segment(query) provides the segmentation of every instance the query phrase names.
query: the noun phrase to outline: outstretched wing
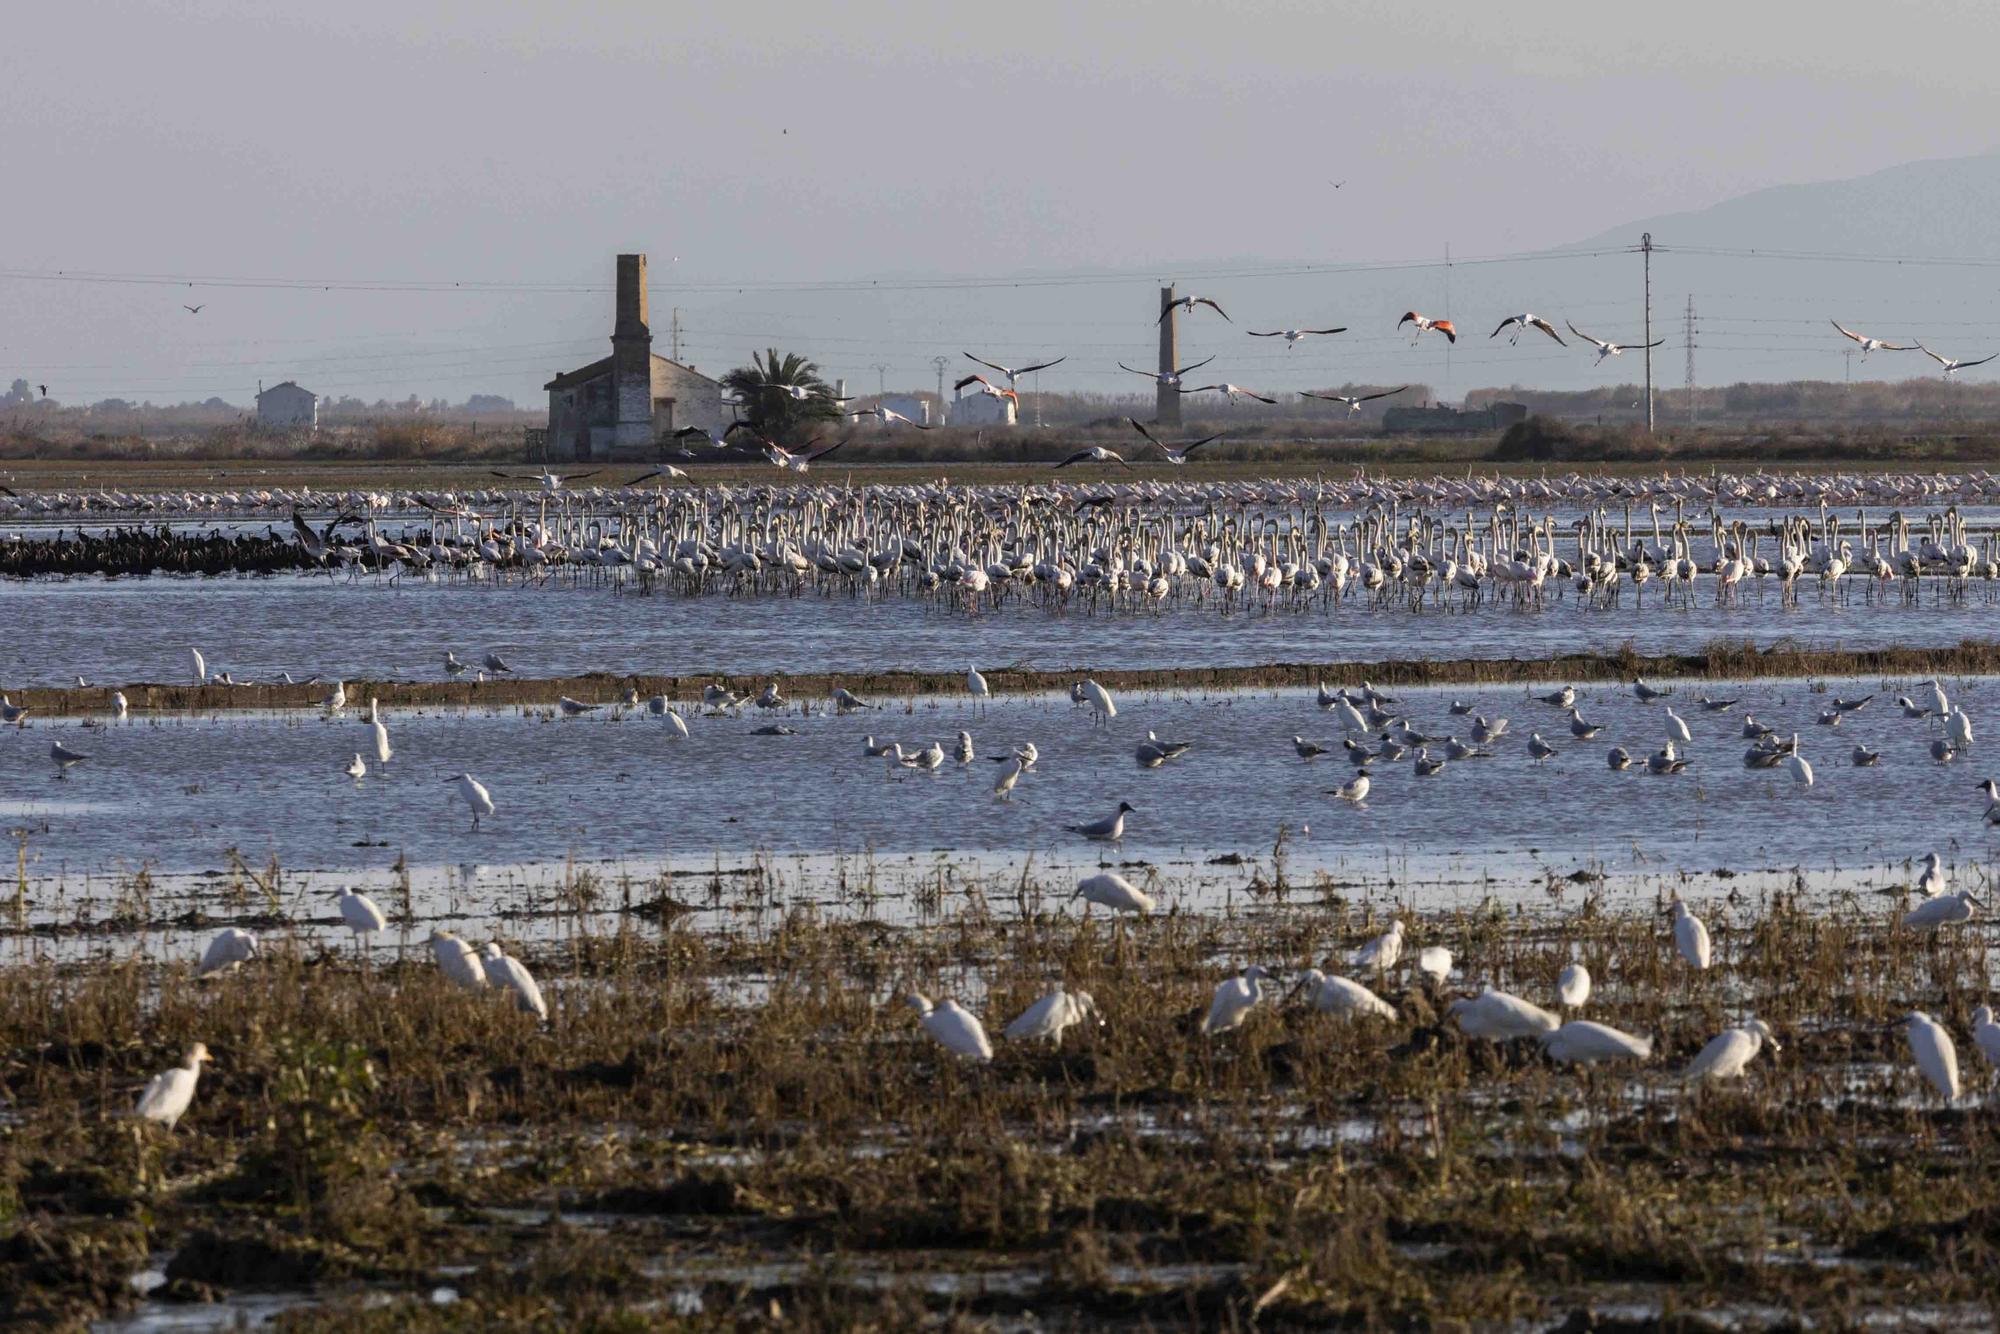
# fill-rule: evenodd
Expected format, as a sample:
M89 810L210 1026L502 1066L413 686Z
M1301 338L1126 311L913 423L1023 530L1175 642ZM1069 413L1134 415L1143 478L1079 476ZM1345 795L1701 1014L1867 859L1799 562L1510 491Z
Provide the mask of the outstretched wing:
M1054 469L1060 469L1075 463L1089 460L1093 457L1092 452L1086 449L1072 454L1054 465Z
M628 489L646 481L662 475L662 470L657 469L648 473L619 484L621 489Z
M964 355L976 363L1004 374L1009 373L1007 368L975 356L965 351Z
M1183 459L1190 455L1196 450L1207 444L1223 438L1223 433L1219 433L1188 444L1181 451Z
M1246 389L1238 387L1236 392L1257 400L1266 404L1275 404L1276 400Z
M1996 353L1980 359L1969 361L1964 361L1957 363L1960 370L1981 365L1994 360L1996 357L2000 357L2000 353Z
M1411 387L1407 384L1392 390L1365 395L1359 396L1353 401L1364 402L1399 394Z
M1346 325L1332 328L1316 329L1306 329L1301 331L1302 333L1323 336L1332 335L1347 331Z
M1261 337L1275 337L1284 336L1285 331L1272 331L1268 332L1252 331L1246 331L1250 336Z
M1213 309L1227 321L1233 323L1231 319L1217 302L1210 298L1202 297L1196 299L1194 304L1207 305Z
M1126 365L1121 361L1116 364L1123 370L1155 379L1159 378L1156 373L1137 370Z
M990 386L983 376L976 374L972 374L953 382L953 390L961 390L968 385L977 383Z
M1862 343L1866 341L1862 336L1842 326L1837 320L1829 320L1835 329L1844 336L1858 343Z
M1192 371L1212 362L1217 354L1212 354L1210 357L1189 365L1178 368L1174 373L1178 376L1183 376Z
M1529 322L1535 327L1539 329L1556 341L1559 345L1567 346L1549 322L1539 317Z
M1499 332L1518 322L1515 318L1510 317L1500 322L1489 336L1489 338L1496 337Z
M1040 370L1049 368L1061 363L1066 360L1066 355L1043 363L1034 364L1021 368L1013 373L1015 377L1026 375Z
M1565 324L1574 335L1592 344L1601 350L1611 345L1604 341L1587 334L1576 328L1572 322L1566 320Z
M1145 426L1135 419L1127 417L1127 421L1140 435L1155 446L1165 450L1165 446L1147 430Z

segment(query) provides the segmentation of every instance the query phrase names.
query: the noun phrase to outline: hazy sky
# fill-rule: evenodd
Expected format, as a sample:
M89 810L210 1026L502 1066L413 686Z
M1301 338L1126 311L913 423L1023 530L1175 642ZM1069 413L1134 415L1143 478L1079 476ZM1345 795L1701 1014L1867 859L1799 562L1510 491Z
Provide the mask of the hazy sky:
M1264 261L1333 263L1509 252L1561 245L1635 218L1705 205L1769 184L1857 175L1911 159L1983 153L2000 141L1999 6L1987 3L1471 4L1177 3L508 5L369 0L313 5L184 3L36 5L10 14L0 55L0 117L12 139L0 271L297 280L297 289L0 280L0 377L46 380L57 399L250 397L259 378L366 397L501 392L531 404L547 375L603 353L613 252L649 251L662 352L668 306L685 307L689 360L718 371L777 337L864 383L931 384L928 356L970 344L1029 355L1078 334L1068 387L1102 387L1120 350L1146 355L1129 313L1155 275ZM997 278L1055 271L1135 275L1108 283L1095 329L1052 328L982 286L842 300L755 285L942 274ZM359 291L343 283L520 283L524 290Z

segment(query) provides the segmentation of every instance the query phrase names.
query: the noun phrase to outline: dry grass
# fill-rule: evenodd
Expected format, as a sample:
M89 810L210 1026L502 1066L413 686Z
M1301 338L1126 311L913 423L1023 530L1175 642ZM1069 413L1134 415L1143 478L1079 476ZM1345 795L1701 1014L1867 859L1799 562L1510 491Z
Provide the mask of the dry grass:
M311 1288L333 1304L293 1328L637 1328L677 1308L698 1325L846 1328L980 1322L1033 1308L1049 1326L1361 1328L1545 1320L1618 1296L1682 1312L1754 1302L1840 1325L1873 1308L1989 1303L2000 1254L2000 1146L1986 1113L1938 1109L1924 1097L1885 1021L1919 1004L1962 1033L1994 963L1981 930L1928 940L1890 929L1878 901L1810 911L1788 894L1750 903L1698 896L1721 966L1691 975L1654 912L1613 912L1577 891L1560 917L1493 905L1415 920L1410 945L1449 945L1464 975L1548 1000L1559 968L1580 956L1599 981L1590 1016L1658 1038L1653 1062L1581 1077L1525 1050L1470 1044L1438 1020L1445 996L1391 982L1400 1020L1347 1026L1298 1006L1262 1005L1239 1033L1206 1041L1193 1030L1212 987L1235 963L1334 967L1384 919L1317 886L1226 918L1173 915L1133 923L1048 913L1034 886L968 885L916 925L824 922L799 909L763 928L703 933L644 910L530 953L554 1007L547 1031L487 995L456 991L427 962L365 966L276 928L254 968L201 983L183 965L0 969L0 1072L12 1116L0 1152L0 1315L59 1322L130 1304L123 1280L151 1252L169 1252L181 1296L247 1287ZM960 996L994 1031L1057 980L1095 995L1107 1023L1057 1051L1002 1042L992 1067L965 1066L929 1043L895 993ZM1748 1012L1770 1021L1786 1047L1736 1087L1683 1092L1669 1078L1716 1030ZM217 1057L179 1134L134 1133L130 1090L196 1039ZM353 1283L414 1295L449 1280L461 1301L362 1309ZM1030 911L1002 919L984 905L1018 895ZM1969 1088L1990 1077L1964 1044ZM551 1212L609 1214L560 1225Z

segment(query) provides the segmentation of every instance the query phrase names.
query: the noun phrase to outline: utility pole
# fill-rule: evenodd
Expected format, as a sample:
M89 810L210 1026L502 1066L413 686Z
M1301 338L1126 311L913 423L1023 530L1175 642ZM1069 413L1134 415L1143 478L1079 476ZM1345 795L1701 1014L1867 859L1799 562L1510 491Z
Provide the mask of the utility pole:
M1655 427L1652 356L1650 281L1650 258L1654 248L1650 232L1642 233L1641 251L1643 256L1644 274L1644 332L1643 341L1645 345L1645 399L1647 430L1650 435Z
M944 387L946 369L950 361L945 355L935 355L931 360L937 374L938 422L942 425L946 419Z
M1845 363L1844 378L1844 394L1851 396L1851 378L1853 353L1852 349L1842 351Z
M1160 289L1160 310L1165 316L1159 320L1159 374L1170 377L1178 368L1177 327L1179 308L1173 304L1176 300L1175 287L1168 284ZM1156 384L1156 405L1155 424L1178 427L1182 424L1181 395L1175 387L1161 381Z
M1449 321L1451 317L1451 304L1450 285L1451 269L1450 246L1447 241L1444 250L1444 320ZM1452 382L1451 365L1454 340L1447 339L1444 347L1445 365L1443 392L1438 401L1441 406L1449 398Z
M1691 293L1687 300L1684 327L1685 359L1685 374L1684 389L1688 427L1693 428L1697 423L1695 350L1696 342L1695 307Z
M681 359L681 330L679 308L674 306L671 313L670 331L671 359L678 363Z
M886 385L885 378L888 365L879 363L872 367L878 371L878 399L886 395Z

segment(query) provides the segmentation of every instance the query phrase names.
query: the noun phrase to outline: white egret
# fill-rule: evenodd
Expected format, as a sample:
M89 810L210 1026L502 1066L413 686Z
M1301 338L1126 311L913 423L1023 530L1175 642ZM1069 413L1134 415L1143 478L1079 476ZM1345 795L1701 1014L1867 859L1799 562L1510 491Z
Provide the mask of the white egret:
M1792 777L1796 786L1807 788L1814 786L1815 778L1813 768L1798 750L1798 733L1792 735L1792 749L1780 760L1781 765Z
M428 939L439 969L456 985L469 990L482 990L489 984L485 969L475 948L455 933L434 928Z
M1624 1059L1646 1060L1651 1056L1653 1044L1650 1038L1636 1036L1597 1022L1585 1020L1570 1020L1542 1038L1543 1043L1552 1058L1564 1063L1585 1064Z
M1242 1024L1250 1011L1262 998L1261 980L1269 975L1261 966L1251 965L1218 986L1201 1027L1202 1034L1213 1035L1233 1030Z
M1592 978L1586 967L1580 962L1573 962L1562 970L1557 982L1557 994L1562 1005L1568 1009L1579 1010L1587 1003L1592 987Z
M393 754L386 725L376 717L371 723L377 766L386 766ZM371 711L375 702L371 697Z
M1454 962L1451 950L1441 946L1428 946L1417 952L1416 967L1418 972L1436 984L1442 984L1448 977Z
M488 942L483 951L485 975L489 985L512 992L519 1011L534 1014L539 1020L547 1021L548 1008L536 980L520 960L506 954L497 942Z
M986 678L978 671L974 665L969 664L966 679L968 692L975 698L983 701L990 697L990 690Z
M1990 1065L2000 1067L2000 1023L1996 1023L1993 1007L1984 1004L1975 1010L1972 1017L1974 1043Z
M111 701L114 717L121 721L125 720L128 716L129 707L127 699L122 691L114 691L111 697Z
M1664 728L1666 739L1671 743L1679 745L1689 745L1692 741L1691 732L1684 720L1669 705L1665 712L1665 724Z
M184 1065L170 1069L152 1077L136 1102L135 1115L141 1119L162 1124L171 1132L188 1109L195 1093L202 1064L212 1059L204 1043L196 1042L189 1051Z
M1117 911L1146 915L1153 911L1156 901L1116 872L1102 872L1079 880L1074 896L1080 896L1088 902Z
M932 1038L956 1055L980 1062L989 1062L993 1056L990 1042L979 1019L950 998L935 1006L920 993L910 993L906 998L908 1004L918 1011L922 1025Z
M1374 1018L1395 1019L1397 1013L1394 1007L1360 982L1343 976L1330 976L1315 968L1304 972L1295 990L1306 990L1313 1005L1319 1010L1345 1019Z
M1685 961L1696 970L1706 970L1711 966L1712 950L1709 933L1704 923L1688 909L1682 900L1675 898L1671 906L1672 924L1676 948Z
M387 925L386 917L378 906L367 896L350 888L341 890L338 896L339 911L346 925L357 938L382 931Z
M994 795L1002 800L1011 800L1011 794L1025 768L1017 755L1006 760L1007 767L1002 771L993 788Z
M1093 998L1086 992L1058 988L1039 999L1004 1029L1004 1036L1011 1040L1024 1041L1039 1038L1048 1038L1052 1045L1059 1047L1066 1029L1094 1020L1101 1026L1102 1020Z
M1093 679L1086 679L1083 683L1084 693L1095 720L1100 723L1107 722L1118 714L1116 705L1111 693Z
M489 791L469 773L462 773L443 782L457 786L459 796L463 799L471 812L473 830L477 832L481 817L492 815L495 809Z
M194 684L198 687L208 684L205 659L198 649L191 648L190 652L193 664Z
M1562 1022L1557 1016L1515 995L1487 987L1478 996L1454 1000L1447 1011L1457 1019L1460 1027L1468 1036L1497 1042L1525 1037L1538 1037L1555 1031Z
M1931 1086L1948 1101L1955 1101L1960 1095L1960 1079L1955 1045L1947 1030L1927 1013L1913 1010L1897 1023L1903 1029L1908 1046L1920 1073Z
M1955 706L1946 721L1945 731L1954 748L1962 752L1970 749L1973 744L1973 730L1969 718L1964 712L1961 706Z
M1358 971L1384 973L1392 969L1401 957L1405 925L1401 919L1395 919L1388 930L1357 948L1350 957L1351 965Z
M1704 1079L1727 1079L1739 1077L1764 1046L1768 1045L1774 1053L1783 1050L1766 1023L1754 1018L1742 1024L1726 1029L1706 1044L1683 1072L1682 1080L1688 1082Z
M197 968L197 976L205 976L237 967L254 957L257 951L257 939L251 932L240 928L231 927L224 929L212 938L205 950Z
M1906 912L1901 919L1904 926L1916 929L1934 929L1969 921L1973 915L1972 908L1980 903L1969 890L1960 890L1929 899Z

